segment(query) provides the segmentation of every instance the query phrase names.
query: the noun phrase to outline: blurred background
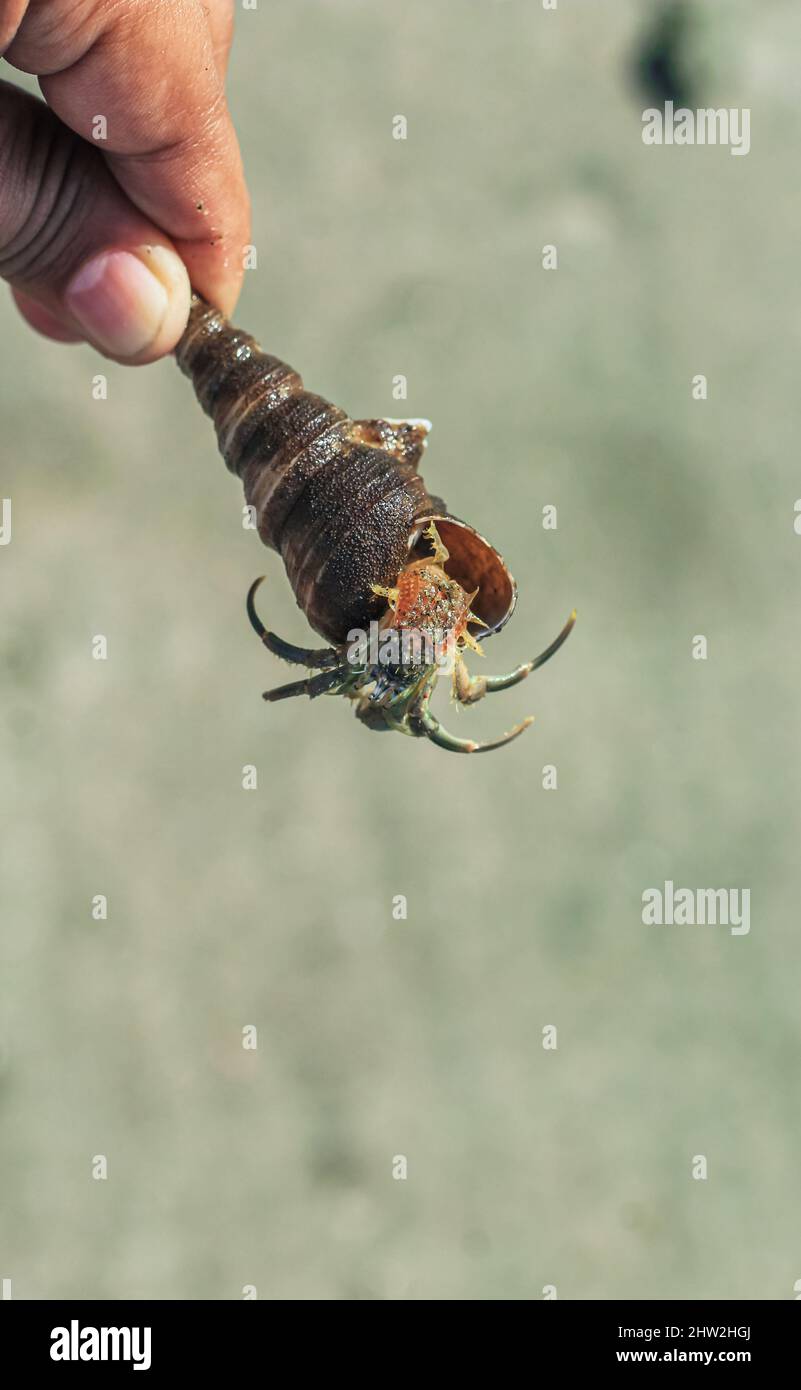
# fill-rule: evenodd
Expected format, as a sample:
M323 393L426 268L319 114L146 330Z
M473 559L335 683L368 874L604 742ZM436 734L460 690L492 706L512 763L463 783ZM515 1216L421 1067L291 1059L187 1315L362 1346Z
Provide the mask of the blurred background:
M651 0L560 0L554 13L529 0L266 0L238 17L229 88L253 195L258 265L248 275L236 319L352 415L426 415L435 422L424 468L429 486L500 546L520 585L516 618L487 648L486 670L506 670L542 649L576 605L579 624L563 652L530 682L449 720L461 735L489 736L534 711L536 726L512 748L479 760L454 758L421 741L374 737L335 699L264 707L260 691L289 677L247 627L245 589L263 571L262 612L279 633L303 643L310 635L276 558L241 523L241 491L218 457L212 428L172 361L133 371L34 337L2 298L2 495L13 498L13 541L0 552L2 935L0 1006L1 1273L18 1297L241 1299L244 1285L277 1299L539 1299L548 1284L563 1298L790 1298L801 1271L799 1048L799 709L798 360L801 343L798 59L801 13L791 0L657 5ZM751 151L642 145L642 110L672 97L689 105L751 108ZM679 886L751 889L751 931L642 925L642 893L670 878ZM108 661L92 660L93 635L107 636ZM94 895L108 895L108 920L92 920ZM558 247L558 270L542 269L543 246ZM707 375L708 400L692 399L695 374ZM395 375L408 377L408 401L392 399ZM695 635L707 636L708 660L691 658ZM96 373L108 376L107 400L92 398ZM108 1158L108 1180L91 1178L97 1154ZM253 764L259 787L243 791L242 767ZM708 1181L690 1175L697 1154L707 1157ZM541 1046L546 1025L558 1028L557 1051ZM241 1047L246 1026L257 1026L258 1050ZM557 530L541 526L546 505L558 507ZM557 767L558 789L543 788L544 766Z

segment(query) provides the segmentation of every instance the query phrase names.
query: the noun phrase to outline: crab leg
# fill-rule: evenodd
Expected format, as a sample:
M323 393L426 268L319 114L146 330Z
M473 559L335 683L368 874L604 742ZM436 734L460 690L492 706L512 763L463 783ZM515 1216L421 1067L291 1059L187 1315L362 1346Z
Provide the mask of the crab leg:
M574 610L565 626L555 640L536 659L522 665L507 675L499 676L479 676L470 678L462 661L457 662L454 672L454 696L463 704L472 704L483 698L485 694L507 689L523 680L534 670L545 664L561 647L571 632L576 620L576 611Z
M518 725L495 740L481 743L471 740L458 738L445 729L427 708L422 708L419 716L426 736L433 742L446 750L461 753L474 753L494 750L506 745L522 734L533 721L533 716L528 717Z
M263 692L263 699L269 702L273 702L305 694L312 698L329 692L337 687L349 675L348 667L338 667L331 670L326 670L306 679L293 682Z
M488 676L483 678L486 682L486 689L488 693L508 688L525 679L531 672L545 664L559 649L566 640L572 630L576 620L576 610L573 610L567 622L559 634L549 646L537 657L530 662L524 664L506 676Z
M255 580L248 592L246 604L247 614L254 629L266 647L274 654L285 661L314 669L327 668L340 665L341 656L334 648L316 649L301 648L289 643L264 627L256 612L254 599L256 591L265 578L262 576Z

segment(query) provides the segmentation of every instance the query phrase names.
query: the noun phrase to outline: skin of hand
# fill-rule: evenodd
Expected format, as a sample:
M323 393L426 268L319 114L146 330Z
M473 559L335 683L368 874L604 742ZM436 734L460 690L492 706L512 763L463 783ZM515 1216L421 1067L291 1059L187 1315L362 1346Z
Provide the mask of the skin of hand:
M44 103L6 82L0 82L0 276L8 281L22 315L38 332L62 342L87 341L112 360L137 365L151 362L172 351L188 319L191 285L228 316L234 307L242 281L245 248L250 240L250 210L237 141L226 102L224 80L233 27L233 0L0 0L0 53L14 68L38 76Z

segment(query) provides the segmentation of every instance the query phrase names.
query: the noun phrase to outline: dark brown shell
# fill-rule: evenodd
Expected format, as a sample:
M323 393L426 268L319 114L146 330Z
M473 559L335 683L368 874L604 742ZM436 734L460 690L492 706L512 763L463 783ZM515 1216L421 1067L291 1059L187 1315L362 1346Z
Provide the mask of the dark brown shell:
M236 329L199 297L194 297L189 322L175 354L180 367L192 381L200 403L213 420L226 465L243 481L246 502L254 507L261 539L282 556L296 599L312 627L332 643L346 642L349 630L364 627L385 608L385 602L372 593L372 584L391 586L403 566L431 549L421 533L429 519L434 519L451 556L446 569L469 592L479 589L473 610L495 631L510 617L516 598L515 584L501 556L475 530L447 513L441 500L430 496L417 470L425 437L418 427L381 421L356 422L324 399L305 390L300 376L282 361L262 352L252 337Z

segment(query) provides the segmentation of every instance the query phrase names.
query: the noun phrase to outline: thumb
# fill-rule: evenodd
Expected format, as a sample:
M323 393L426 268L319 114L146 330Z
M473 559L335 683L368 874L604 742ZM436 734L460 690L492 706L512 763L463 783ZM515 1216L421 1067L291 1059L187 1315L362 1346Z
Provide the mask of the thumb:
M190 288L187 271L172 242L132 204L113 177L100 153L64 126L43 103L10 84L0 82L0 275L12 285L19 308L35 329L62 340L87 340L108 357L131 364L146 364L173 350L185 326L189 314Z

